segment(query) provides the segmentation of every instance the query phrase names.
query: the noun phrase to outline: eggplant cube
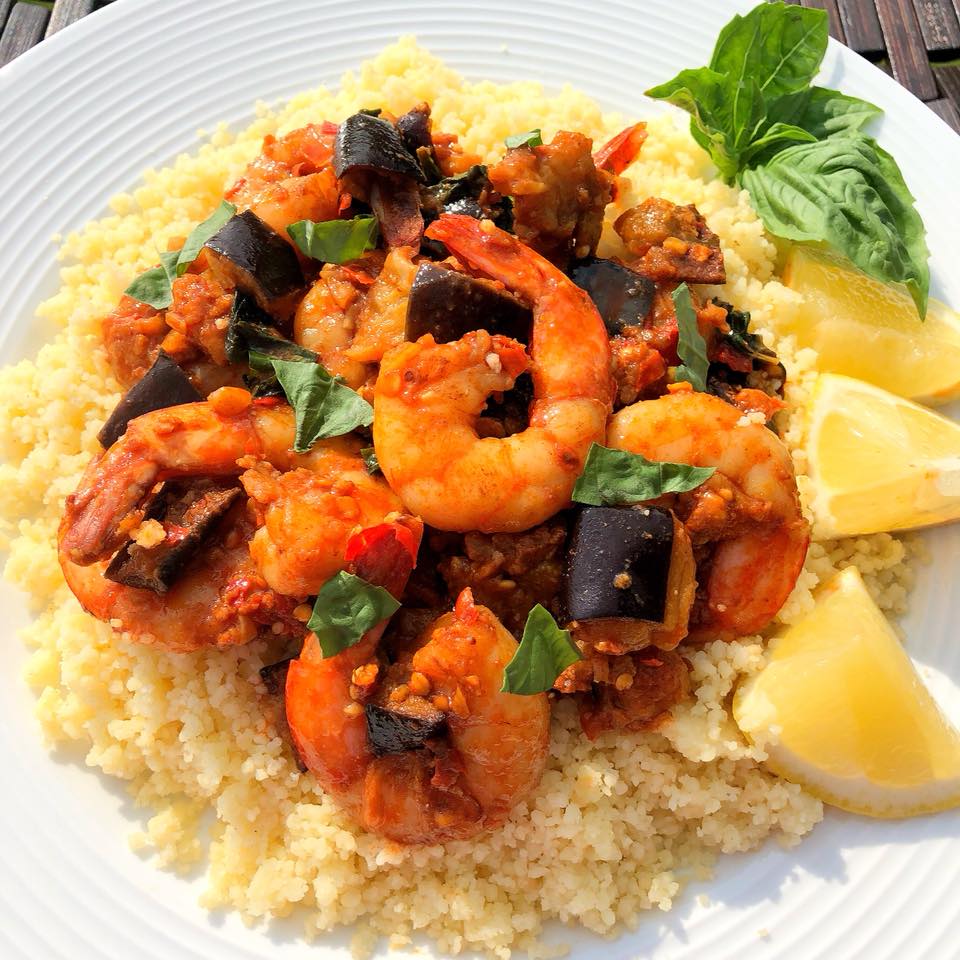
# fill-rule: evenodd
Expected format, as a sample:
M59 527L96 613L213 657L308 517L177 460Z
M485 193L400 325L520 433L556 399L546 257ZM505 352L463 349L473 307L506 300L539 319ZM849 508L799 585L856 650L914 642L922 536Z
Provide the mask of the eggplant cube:
M409 178L420 182L424 181L424 175L414 157L406 147L400 133L394 125L382 119L359 111L339 124L334 146L334 171L338 179L356 171L366 171Z
M206 248L214 254L210 259L216 270L227 282L254 297L262 309L269 311L274 302L293 293L303 286L304 279L296 253L288 242L251 211L247 210L230 218L206 243Z
M382 704L366 703L365 710L369 744L374 753L378 756L423 748L427 740L442 736L446 730L446 719L444 714L437 710L425 699L418 697L409 697L402 703L395 703L385 700Z
M612 260L590 257L577 262L570 271L570 278L590 295L610 335L619 335L625 326L641 325L651 308L655 289L652 281L622 264Z
M192 485L168 484L149 506L145 519L161 520L168 533L167 538L155 546L145 548L130 541L119 551L104 572L105 578L131 587L150 590L161 595L168 593L184 569L240 495L239 487L224 488L205 481Z
M184 372L162 349L153 365L141 379L131 387L120 401L98 434L98 440L104 448L109 448L124 434L130 421L146 413L172 406L199 401L203 399Z
M504 290L499 289L490 281L480 280L430 262L422 262L415 276L408 300L405 335L408 342L430 333L438 343L458 340L466 333L480 329L512 337L524 343L528 341L532 324L532 311Z

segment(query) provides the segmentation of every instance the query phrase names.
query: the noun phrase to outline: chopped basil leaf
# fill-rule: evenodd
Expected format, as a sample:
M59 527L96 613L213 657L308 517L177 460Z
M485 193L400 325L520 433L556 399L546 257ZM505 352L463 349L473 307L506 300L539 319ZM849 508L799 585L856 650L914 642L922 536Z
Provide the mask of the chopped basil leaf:
M176 266L180 251L168 251L160 254L160 265L152 268L139 275L125 290L125 294L158 310L168 308L172 302L172 282L176 275Z
M373 117L379 117L382 112L382 108L365 108L358 111L359 113L367 115Z
M675 371L675 379L689 382L695 390L704 391L709 364L705 340L699 332L696 312L693 307L687 283L682 283L673 291L672 298L675 308L679 331L677 351L682 363Z
M360 450L360 454L364 462L366 470L369 474L374 475L382 472L376 455L374 447L365 447Z
M589 451L582 473L575 484L571 499L580 503L596 506L610 506L629 505L653 499L667 493L680 493L695 489L715 473L715 467L698 467L679 463L651 461L639 454L609 448L593 443Z
M360 426L368 426L373 420L373 408L354 391L332 376L318 363L301 360L286 360L253 351L249 352L251 368L261 373L272 367L295 414L296 428L294 451L305 454L317 440L346 434Z
M504 670L501 692L523 695L542 694L552 687L561 673L572 664L583 658L571 640L569 631L560 629L553 617L540 603L529 612L518 649Z
M371 584L355 575L341 570L323 585L318 594L307 626L317 637L324 657L331 657L356 644L364 634L390 616L399 608L400 604L385 588Z
M538 128L523 133L507 136L504 141L506 147L512 149L524 146L533 147L541 145L543 142L541 134L541 130Z
M322 222L303 220L291 224L286 230L303 254L314 259L327 263L341 264L358 258L365 252L376 247L378 235L378 219L374 216L359 216L349 220L334 220Z
M197 225L187 237L178 257L176 268L176 275L181 276L196 258L205 244L236 212L236 206L223 199L210 216Z

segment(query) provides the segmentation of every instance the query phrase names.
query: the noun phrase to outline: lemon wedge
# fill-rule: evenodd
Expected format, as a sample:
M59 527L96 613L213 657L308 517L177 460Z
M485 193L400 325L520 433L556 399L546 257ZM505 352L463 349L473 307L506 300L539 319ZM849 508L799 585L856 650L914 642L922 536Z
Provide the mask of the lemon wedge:
M808 410L807 456L814 493L812 505L822 536L851 536L937 524L960 518L960 425L908 400L861 381L832 374L820 374L813 389Z
M840 257L817 249L794 244L788 254L782 279L785 285L802 294L805 300L793 316L784 317L783 332L796 335L798 346L815 348L819 355L817 369L860 378L903 396L927 402L943 402L960 395L960 313L931 298L926 318L921 322L913 301L904 288L884 284L850 268Z
M784 778L798 783L819 799L852 812L880 818L903 817L960 806L960 735L940 712L886 618L872 600L856 567L845 568L817 593L813 611L771 641L768 666L742 683L734 696L733 716L748 739L766 744L769 768Z

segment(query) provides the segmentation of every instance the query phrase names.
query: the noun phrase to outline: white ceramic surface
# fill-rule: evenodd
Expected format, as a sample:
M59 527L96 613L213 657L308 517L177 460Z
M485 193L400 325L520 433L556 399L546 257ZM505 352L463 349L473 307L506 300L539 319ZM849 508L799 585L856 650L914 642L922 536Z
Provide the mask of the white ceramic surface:
M568 0L353 0L122 0L43 43L0 72L0 353L3 363L34 354L49 332L31 319L33 306L56 289L53 236L104 212L109 195L132 186L145 166L166 162L197 144L196 131L223 119L238 124L250 117L255 99L275 101L318 82L331 82L400 34L412 33L471 78L537 78L552 88L571 81L611 108L642 117L662 108L643 99L641 90L684 67L705 63L717 31L733 12L749 10L750 0L641 0L589 4ZM5 584L0 589L4 668L0 673L0 753L4 758L4 785L0 793L0 957L10 960L113 960L346 957L346 934L306 946L294 920L251 932L232 916L209 916L195 904L200 882L160 872L128 851L125 835L141 820L121 786L84 768L81 755L44 752L20 671L26 658L14 632L29 616L22 597ZM648 915L638 931L612 943L554 928L550 939L572 940L577 957L735 958L946 958L960 956L956 935L960 817L955 813L901 823L870 822L831 812L809 840L790 853L771 845L755 854L722 859L715 882L690 887L673 913ZM960 187L960 138L897 84L853 54L833 43L824 68L823 82L872 100L887 110L878 138L898 158L929 229L935 294L960 305ZM954 587L960 568L960 529L928 535L934 562L922 570L906 625L911 653L938 677L937 692L955 696L960 663L957 641L960 600Z

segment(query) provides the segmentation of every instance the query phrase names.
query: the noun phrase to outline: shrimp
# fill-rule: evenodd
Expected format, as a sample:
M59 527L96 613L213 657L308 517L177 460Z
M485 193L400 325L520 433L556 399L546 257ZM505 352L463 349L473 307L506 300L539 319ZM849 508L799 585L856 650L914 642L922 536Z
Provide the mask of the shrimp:
M248 643L262 626L270 626L272 635L303 636L304 626L292 615L298 601L276 595L260 576L246 546L251 527L240 504L228 516L213 542L203 548L164 595L110 581L104 577L105 561L84 567L73 562L61 551L60 560L65 579L85 610L138 642L158 645L176 652L187 652L205 647Z
M291 223L305 219L319 221L335 219L340 211L340 197L336 177L332 169L333 143L336 127L331 124L311 124L293 131L278 139L272 136L265 137L261 154L250 163L243 175L226 193L225 198L236 205L239 211L251 210L284 238L289 240L286 229Z
M374 444L382 471L407 508L436 528L453 531L516 532L538 525L566 505L592 442L603 440L611 402L610 348L604 326L592 302L561 271L507 233L466 216L442 215L427 231L428 236L441 241L462 261L503 283L532 304L534 317L529 358L521 343L478 330L453 343L436 344L430 334L385 354L374 390ZM506 391L529 366L535 391L527 430L504 438L478 437L477 421L491 392Z
M376 654L385 623L373 628L354 646L334 656L323 659L316 636L308 633L300 658L289 665L285 692L287 718L298 754L323 787L365 828L401 843L432 843L471 836L502 823L513 807L536 786L546 763L550 706L545 695L523 697L500 692L504 667L516 650L516 642L487 608L476 606L468 589L461 594L452 613L445 614L425 631L416 647L390 667L375 696L386 702L422 699L427 709L443 716L445 732L426 740L419 748L378 754L370 744L366 711L359 699L374 695L377 679L361 688L356 681L380 674ZM355 557L357 573L365 579L383 583L371 574L371 562L390 574L389 590L398 594L411 570L420 530L411 548L410 531L395 523L369 535L359 555L349 547L348 554Z
M608 434L608 446L644 455L649 459L716 467L716 473L702 487L677 497L674 508L691 537L697 562L698 590L691 617L690 640L727 639L758 632L769 624L790 594L805 559L810 529L802 514L790 454L776 435L761 424L741 422L742 412L716 397L685 391L625 407L612 417Z
M247 391L227 387L204 402L159 410L131 421L124 436L89 466L77 491L68 498L60 533L61 554L68 562L83 565L107 558L121 546L130 530L141 520L145 500L158 482L186 476L224 477L241 475L262 522L249 548L270 588L299 597L314 591L342 565L346 541L358 523L377 522L401 504L382 480L366 474L356 439L340 438L319 443L308 454L293 454L294 420L292 409L273 400L252 402Z
M352 359L345 353L354 341L359 316L365 304L370 287L374 284L382 267L383 256L380 252L374 251L349 265L325 264L320 275L298 307L294 320L294 338L296 342L317 353L323 366L333 375L340 376L353 389L359 389L368 380L369 368L364 362Z

